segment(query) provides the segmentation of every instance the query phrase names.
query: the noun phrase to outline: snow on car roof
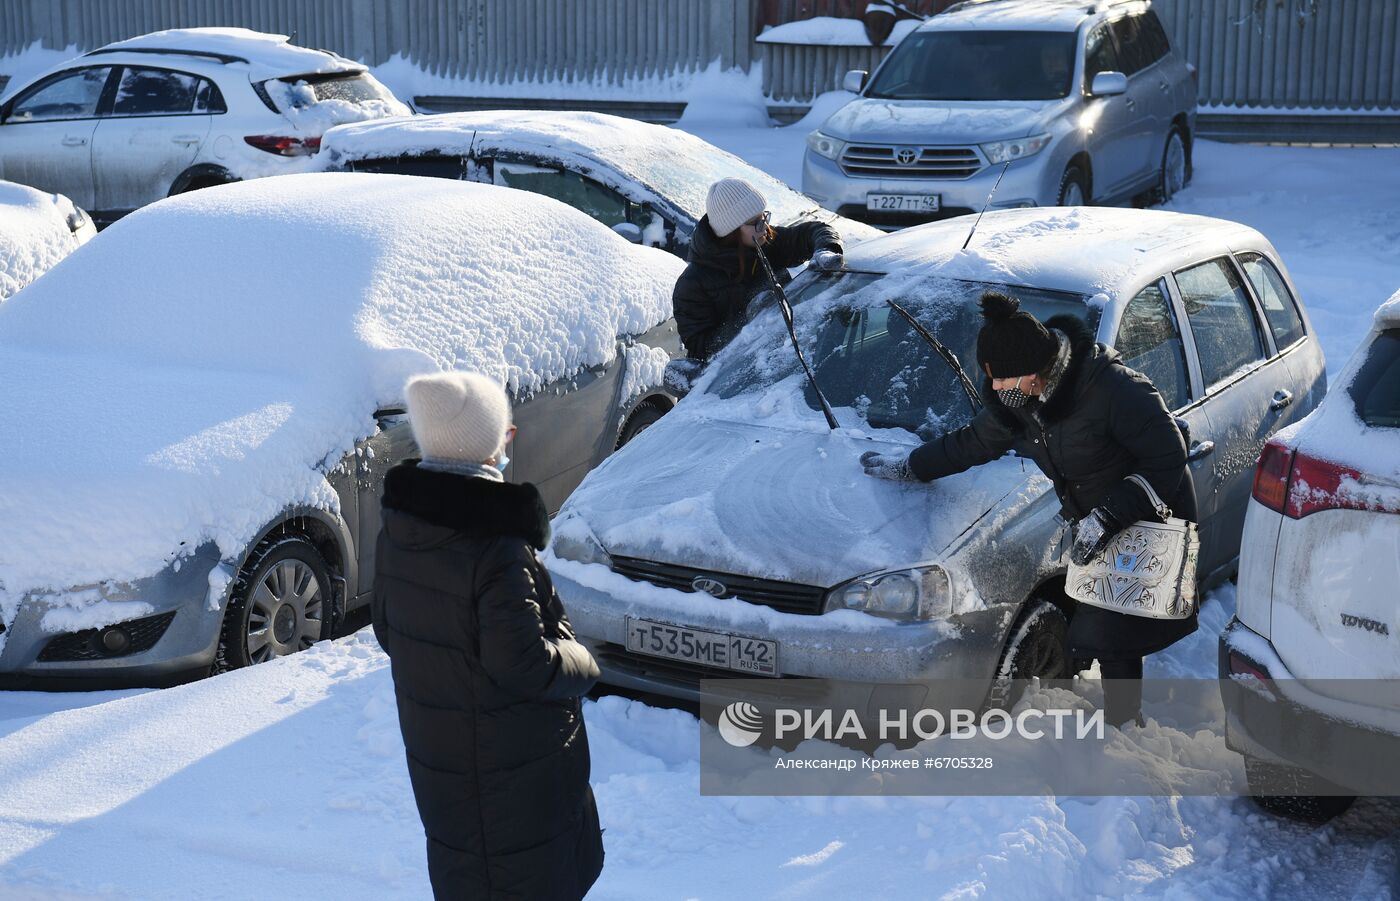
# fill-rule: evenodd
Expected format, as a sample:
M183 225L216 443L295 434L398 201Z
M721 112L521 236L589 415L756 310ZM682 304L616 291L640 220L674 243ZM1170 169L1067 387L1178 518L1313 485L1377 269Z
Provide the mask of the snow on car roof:
M252 70L251 76L254 81L273 77L365 69L362 65L328 51L312 49L293 45L287 35L264 33L237 27L203 27L163 30L107 44L92 53L104 54L125 51L148 52L161 50L188 53L192 55L213 54L240 58L233 65L247 64Z
M966 29L1072 31L1096 12L1096 4L1090 0L986 0L947 10L931 18L922 28L926 30L968 30ZM1146 3L1133 5L1145 7Z
M670 292L684 263L665 251L635 246L576 210L539 195L494 186L390 175L306 174L246 181L162 200L116 223L77 255L0 308L0 416L26 425L0 435L0 618L12 620L20 591L134 579L158 572L183 544L185 553L212 539L227 559L290 504L336 509L337 501L322 472L375 430L374 411L399 404L407 376L440 369L482 370L523 394L616 357L616 335L641 333L671 316Z
M65 196L44 193L29 187L0 180L0 302L12 296L52 267L80 245L67 218L77 210Z
M948 277L996 282L1112 296L1178 266L1198 254L1201 258L1237 247L1269 248L1267 240L1256 230L1228 220L1165 211L1101 207L1071 207L992 211L983 216L966 250L962 250L975 217L964 216L903 230L862 244L846 252L847 265L852 269L884 272L907 267L926 267Z
M1378 328L1396 327L1400 325L1400 291L1399 290L1378 308L1375 314L1374 320Z
M746 162L683 130L605 114L579 112L498 110L382 119L331 128L322 138L322 153L329 161L438 153L466 153L472 146L491 151L514 149L535 155L544 154L561 161L574 161L594 171L600 161L655 196L664 196L697 221L704 213L708 185L722 177L737 176L748 179L766 196L776 222L786 222L818 207L815 202Z

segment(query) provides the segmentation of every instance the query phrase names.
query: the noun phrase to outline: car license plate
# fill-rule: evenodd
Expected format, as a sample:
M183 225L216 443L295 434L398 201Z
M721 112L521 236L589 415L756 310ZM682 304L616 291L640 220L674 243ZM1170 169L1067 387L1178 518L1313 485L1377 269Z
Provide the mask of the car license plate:
M872 211L909 212L936 212L940 210L940 195L934 194L873 194L867 194L867 209Z
M778 643L774 641L687 628L664 623L628 617L625 621L627 651L762 676L778 676Z

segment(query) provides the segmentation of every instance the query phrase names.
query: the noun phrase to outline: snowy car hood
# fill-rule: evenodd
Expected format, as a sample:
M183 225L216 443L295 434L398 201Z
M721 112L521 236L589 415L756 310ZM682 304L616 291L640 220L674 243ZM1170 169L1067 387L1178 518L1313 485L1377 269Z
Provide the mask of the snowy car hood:
M920 144L972 143L1022 137L1030 134L1039 127L1049 102L1011 105L994 102L969 102L905 101L857 98L833 114L818 130L838 140Z
M866 477L858 462L860 454L872 450L906 454L911 446L870 439L857 430L793 430L688 416L682 407L642 434L585 479L556 520L556 531L563 536L585 524L610 554L829 588L861 574L933 560L1001 499L1024 483L1028 476L1018 461L1009 458L933 483L898 483Z
M92 236L94 231L85 216L81 219L86 224L75 232L68 220L80 215L70 200L62 195L44 193L22 185L0 180L0 302L13 295L52 267Z

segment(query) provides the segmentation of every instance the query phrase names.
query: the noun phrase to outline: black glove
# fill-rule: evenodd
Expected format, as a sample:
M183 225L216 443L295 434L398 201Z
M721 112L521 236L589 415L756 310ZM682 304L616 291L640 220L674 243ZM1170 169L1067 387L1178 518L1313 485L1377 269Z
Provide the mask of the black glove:
M1077 565L1083 565L1103 551L1121 529L1115 517L1102 507L1097 507L1086 516L1073 524L1073 541L1070 551L1071 561Z
M913 481L918 480L909 466L907 455L883 454L876 451L869 451L861 455L860 462L866 475L894 481Z
M842 267L844 260L842 252L828 247L816 251L811 258L811 266L824 271L833 271L838 270Z

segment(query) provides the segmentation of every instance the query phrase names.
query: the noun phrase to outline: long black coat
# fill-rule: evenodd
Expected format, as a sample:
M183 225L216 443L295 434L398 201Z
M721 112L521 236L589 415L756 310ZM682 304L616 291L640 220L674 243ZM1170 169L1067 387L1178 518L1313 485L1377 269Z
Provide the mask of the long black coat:
M590 759L579 699L600 675L591 654L577 642L549 576L533 551L546 545L549 527L546 510L535 487L421 469L413 460L392 469L386 477L372 606L375 634L389 656L410 776L426 836L430 879L436 899L579 899L602 871L603 851L598 815L589 782Z
M673 311L678 331L688 356L704 360L715 354L738 333L750 299L770 284L755 253L748 251L742 261L739 248L724 243L714 234L706 215L698 224L691 239L688 263L673 289ZM808 260L818 250L842 251L839 234L824 222L813 220L774 229L776 237L763 248L777 275Z
M1145 493L1125 477L1135 473L1145 478L1178 518L1197 520L1194 486L1187 465L1187 451L1180 431L1150 379L1124 365L1116 351L1095 342L1079 319L1057 316L1045 323L1070 337L1072 354L1064 375L1047 403L1032 402L1020 408L1006 408L984 382L984 407L968 425L915 449L909 460L912 471L923 480L937 479L998 458L1010 450L1033 460L1053 483L1066 520L1079 519L1101 504L1122 524L1157 518ZM1135 658L1160 650L1196 630L1196 616L1183 620L1155 620L1084 605L1072 617L1069 639L1074 656L1107 659Z

